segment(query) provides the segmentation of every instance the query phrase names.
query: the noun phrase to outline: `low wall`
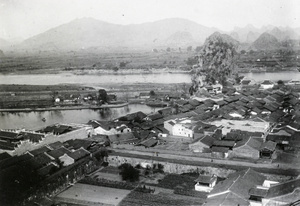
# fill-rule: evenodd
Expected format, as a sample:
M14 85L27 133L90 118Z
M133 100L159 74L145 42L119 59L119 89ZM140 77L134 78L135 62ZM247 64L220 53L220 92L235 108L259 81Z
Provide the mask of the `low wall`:
M195 153L189 150L172 150L153 148L146 148L143 146L136 146L128 144L114 144L110 146L115 149L122 149L139 151L157 153L172 154L177 155L192 156L203 157L212 158L211 153L206 153L198 152L200 153Z
M226 177L230 174L235 172L235 170L219 168L214 167L186 165L167 162L163 161L149 160L142 159L129 157L123 157L111 155L108 158L109 165L116 166L118 166L124 163L128 163L134 166L138 164L145 163L151 164L158 163L162 164L164 167L164 172L171 173L181 174L182 173L190 173L194 172L207 174L208 175L212 175L214 174L220 177Z

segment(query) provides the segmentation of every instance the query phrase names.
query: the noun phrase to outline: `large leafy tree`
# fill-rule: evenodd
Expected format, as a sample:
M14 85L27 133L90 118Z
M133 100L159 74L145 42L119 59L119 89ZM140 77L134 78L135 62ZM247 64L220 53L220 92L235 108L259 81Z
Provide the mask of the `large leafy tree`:
M231 75L234 71L236 61L238 42L229 36L224 34L220 34L219 32L216 32L207 38L201 51L199 55L199 67L193 70L192 74L192 78L193 88L196 90L199 84L203 83L198 81L199 76L204 76L204 81L208 84L215 84L217 81L223 85L227 84L226 83L227 77Z

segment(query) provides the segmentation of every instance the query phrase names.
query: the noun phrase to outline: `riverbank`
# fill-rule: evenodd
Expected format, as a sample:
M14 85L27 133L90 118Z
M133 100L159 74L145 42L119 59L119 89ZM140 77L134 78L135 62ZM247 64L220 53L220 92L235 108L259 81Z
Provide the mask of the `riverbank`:
M95 110L99 109L118 108L124 107L130 104L127 102L120 104L110 104L98 106L94 105L73 106L69 106L63 107L60 106L43 108L14 108L0 109L0 112L33 112L50 111L69 110L75 110L90 109Z

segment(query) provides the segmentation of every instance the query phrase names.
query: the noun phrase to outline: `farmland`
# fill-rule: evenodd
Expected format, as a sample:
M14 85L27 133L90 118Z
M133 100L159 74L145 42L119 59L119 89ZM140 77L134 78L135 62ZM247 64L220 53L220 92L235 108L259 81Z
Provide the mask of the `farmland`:
M201 205L204 203L204 199L185 196L172 194L164 193L154 194L139 192L133 191L128 195L121 201L120 206L129 206L127 205L134 206L138 206L142 205L147 206L167 206L171 205L176 206L176 205L180 206L185 205Z
M89 185L77 183L73 186L60 194L57 196L57 200L59 201L72 203L86 205L117 205L124 197L130 193L130 191L128 190L119 189L104 187Z

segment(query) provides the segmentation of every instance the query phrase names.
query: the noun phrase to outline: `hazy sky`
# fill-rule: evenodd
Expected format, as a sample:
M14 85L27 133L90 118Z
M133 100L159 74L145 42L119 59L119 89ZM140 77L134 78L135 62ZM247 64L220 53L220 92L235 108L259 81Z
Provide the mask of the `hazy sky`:
M121 24L135 24L176 17L188 19L196 22L205 26L214 27L227 31L231 30L236 26L243 27L249 23L257 27L270 24L277 26L281 26L300 27L300 0L0 0L0 37L7 39L11 39L20 38L24 39L45 31L61 24L69 22L77 18L90 17L112 23Z

